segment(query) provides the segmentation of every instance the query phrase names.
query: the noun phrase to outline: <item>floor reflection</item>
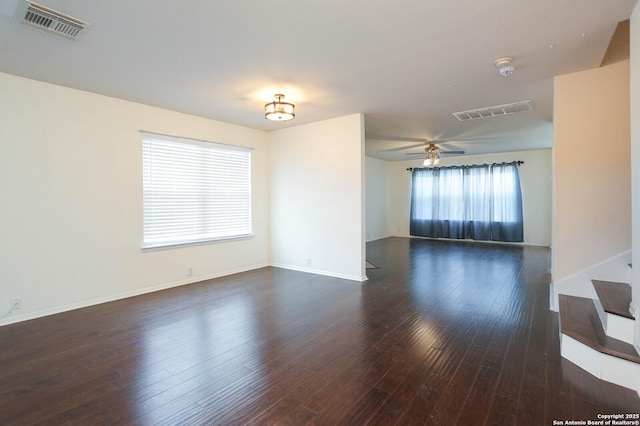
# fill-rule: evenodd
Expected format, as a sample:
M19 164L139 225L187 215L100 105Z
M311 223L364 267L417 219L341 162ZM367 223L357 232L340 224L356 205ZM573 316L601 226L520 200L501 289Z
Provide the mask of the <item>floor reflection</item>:
M170 419L174 412L174 405L192 405L195 413L212 408L212 405L219 404L222 398L211 398L219 395L230 383L237 383L239 402L256 391L251 387L259 385L262 375L259 348L250 343L255 341L259 334L257 315L251 293L236 292L222 295L211 303L197 304L191 308L172 312L169 307L165 321L147 324L143 335L144 349L140 354L139 371L141 375L133 394L137 415L146 424L153 424ZM164 378L157 382L157 386L149 386L148 377ZM238 385L242 377L244 382Z
M364 317L363 334L369 345L380 350L365 353L362 360L369 365L373 376L381 364L381 352L394 355L388 358L387 370L375 387L398 394L409 391L419 384L424 387L424 404L429 404L430 398L440 398L446 384L460 367L463 357L469 357L469 363L484 361L486 368L501 368L510 337L530 320L534 304L542 303L535 288L539 285L545 285L549 268L547 248L526 248L522 246L412 239L391 238L367 244L367 258L378 266L377 270L368 271L371 281L363 287L361 303ZM397 298L399 304L393 308L394 316L371 308L383 300L386 306L392 306ZM388 328L384 334L377 331L382 317Z
M0 335L10 344L0 347L4 367L0 387L0 424L114 424L157 425L266 424L426 424L550 424L553 419L589 418L593 412L619 412L640 406L637 393L598 380L560 357L557 315L548 309L549 249L389 238L367 244L367 258L380 268L367 271L370 280L364 283L275 268L266 268L70 312L0 329Z
M462 312L474 314L483 319L500 319L518 321L517 316L510 315L511 307L519 305L523 299L522 293L526 287L519 280L526 265L523 246L460 242L450 242L416 239L412 239L408 241L410 251L408 279L403 283L408 287L414 301L425 315L437 311L448 314L454 319ZM547 273L547 264L541 264L540 275ZM539 255L546 256L547 248L541 248Z

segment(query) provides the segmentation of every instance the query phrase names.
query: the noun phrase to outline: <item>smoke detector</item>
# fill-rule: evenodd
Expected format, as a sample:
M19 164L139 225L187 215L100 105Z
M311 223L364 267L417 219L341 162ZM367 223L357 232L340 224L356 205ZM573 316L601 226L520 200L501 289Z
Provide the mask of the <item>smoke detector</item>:
M496 67L498 71L501 76L509 76L514 73L515 68L511 65L512 57L503 57L495 60L494 62Z

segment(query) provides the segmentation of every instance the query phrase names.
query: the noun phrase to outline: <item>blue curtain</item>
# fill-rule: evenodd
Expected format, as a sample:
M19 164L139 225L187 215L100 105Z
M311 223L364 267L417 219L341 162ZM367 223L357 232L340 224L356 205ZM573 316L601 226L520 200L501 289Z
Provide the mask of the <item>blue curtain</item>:
M523 242L523 223L522 200L517 162L500 164L414 169L412 176L412 185L410 235L437 238L488 240L510 242Z

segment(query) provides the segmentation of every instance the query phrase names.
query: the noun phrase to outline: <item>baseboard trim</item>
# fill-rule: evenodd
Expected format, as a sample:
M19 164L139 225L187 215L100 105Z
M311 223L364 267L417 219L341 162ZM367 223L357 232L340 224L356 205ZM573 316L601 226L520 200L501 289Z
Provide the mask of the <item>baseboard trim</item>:
M291 265L272 263L261 263L244 267L206 275L189 277L186 279L164 283L118 294L81 301L65 305L34 311L23 314L18 314L14 311L4 318L0 320L0 327L3 326L39 318L47 316L115 301L189 284L244 272L270 266L275 267L309 273L333 277L362 283L368 280L366 274L361 276L333 273L333 272L309 268L303 268Z
M632 316L637 319L639 318L637 314L639 313L638 309L635 305L634 301L632 299L632 301L630 304L629 311Z
M342 274L324 270L302 267L295 265L291 265L279 263L272 263L271 266L279 268L320 275L343 279L360 282L368 281L368 277L366 275L358 276L356 275Z
M164 283L118 294L109 296L96 298L56 307L49 308L20 315L10 315L0 321L0 326L3 326L34 319L56 314L106 303L146 294L203 281L244 272L270 266L268 263L261 263L245 267L201 276L193 276L186 279Z
M634 316L636 322L634 325L634 337L633 344L634 348L639 355L640 353L640 330L637 329L640 328L640 324L636 321L640 321L640 317L638 315L640 311L632 299L629 310L632 316ZM638 393L640 397L640 385L639 383Z
M630 282L630 268L627 266L631 259L631 250L627 250L565 277L558 280L553 279L551 284L550 303L550 309L554 311L558 310L558 294L566 294L580 297L593 298L597 297L594 289L591 283L591 279L597 279L609 281Z

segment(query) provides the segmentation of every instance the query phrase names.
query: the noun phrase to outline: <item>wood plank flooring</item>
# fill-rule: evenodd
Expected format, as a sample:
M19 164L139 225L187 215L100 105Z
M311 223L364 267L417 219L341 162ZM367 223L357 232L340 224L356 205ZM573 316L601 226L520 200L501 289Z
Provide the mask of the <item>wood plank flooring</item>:
M370 279L366 284L274 268L267 268L12 325L0 327L0 425L365 425L456 424L551 425L554 420L596 420L598 414L640 413L640 400L635 392L598 380L560 357L557 314L548 310L549 252L544 248L391 238L367 243L367 258L379 268L366 270Z

